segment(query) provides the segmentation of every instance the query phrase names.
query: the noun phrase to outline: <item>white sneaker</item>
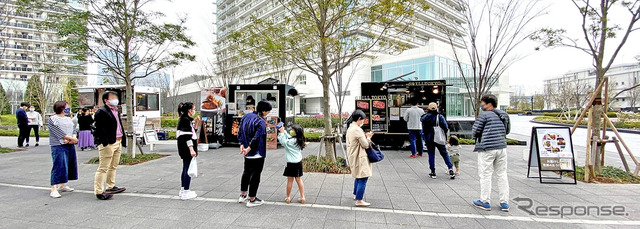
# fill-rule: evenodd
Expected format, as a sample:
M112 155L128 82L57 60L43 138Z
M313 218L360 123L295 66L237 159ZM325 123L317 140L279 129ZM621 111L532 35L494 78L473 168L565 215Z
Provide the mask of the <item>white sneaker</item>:
M180 190L179 195L177 196L182 197L185 191L186 190Z
M245 195L246 196L241 195L238 200L238 203L245 203L248 199L249 198Z
M60 198L61 196L58 191L54 191L50 193L50 197L55 198Z
M197 195L194 191L186 190L185 190L182 195L181 198L183 200L193 199L193 198L197 197Z
M59 189L60 192L73 192L74 190L74 189L68 186L64 186L64 187Z
M256 197L254 200L255 201L248 201L246 205L246 206L250 208L253 207L263 205L264 201Z

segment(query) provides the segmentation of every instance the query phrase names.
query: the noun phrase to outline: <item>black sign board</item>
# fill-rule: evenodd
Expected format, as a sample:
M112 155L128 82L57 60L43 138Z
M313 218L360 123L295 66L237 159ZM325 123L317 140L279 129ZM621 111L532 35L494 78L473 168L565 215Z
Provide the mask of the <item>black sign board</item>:
M541 183L576 184L575 165L575 160L571 135L571 130L567 127L533 127L531 136L527 177L530 178L539 178ZM573 173L573 183L561 182L548 182L544 180L548 179L561 180L564 173ZM538 176L532 176L531 171L532 167L538 167ZM560 176L543 176L543 172L546 174L557 174Z

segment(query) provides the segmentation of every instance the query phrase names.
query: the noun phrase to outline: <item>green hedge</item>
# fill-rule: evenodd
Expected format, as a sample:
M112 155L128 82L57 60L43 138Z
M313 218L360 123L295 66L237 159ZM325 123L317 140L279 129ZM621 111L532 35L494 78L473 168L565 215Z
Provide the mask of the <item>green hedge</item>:
M0 125L17 125L17 120L15 114L9 114L7 115L1 115L0 118Z
M162 117L161 120L161 127L166 128L175 128L177 127L178 121L180 119L176 118Z
M552 117L558 117L562 114L559 112L546 112L542 114L545 116ZM615 112L607 112L607 116L611 118L615 118L617 117L617 113ZM577 113L574 111L570 112L571 115L573 116ZM587 115L584 115L588 117L588 112Z
M306 140L306 141L311 142L318 142L320 141L320 137L324 134L321 132L314 132L312 133L306 132L304 133Z
M324 128L325 126L323 117L296 117L295 120L295 124L299 125L304 128ZM340 122L340 118L338 117L333 117L331 118L332 122L332 128L336 128Z
M471 139L459 139L459 143L462 145L475 145L475 140ZM507 145L520 145L520 141L512 139L507 139Z
M314 155L304 157L302 161L304 172L318 172L340 174L347 174L351 173L350 168L345 166L345 159L339 156L335 162L332 162L324 158L326 157L318 157Z
M0 136L16 136L16 138L19 134L19 130L17 129L11 129L7 130L3 129L0 129ZM49 133L48 131L40 130L39 133L40 137L49 137ZM30 136L33 137L35 136L33 131L32 131Z
M550 117L538 117L534 118L535 121L546 122L564 124L574 125L576 121L570 120L566 120L558 118ZM640 129L640 122L634 121L636 122L615 122L614 124L616 128L629 129ZM587 126L587 121L583 120L580 123L581 126Z

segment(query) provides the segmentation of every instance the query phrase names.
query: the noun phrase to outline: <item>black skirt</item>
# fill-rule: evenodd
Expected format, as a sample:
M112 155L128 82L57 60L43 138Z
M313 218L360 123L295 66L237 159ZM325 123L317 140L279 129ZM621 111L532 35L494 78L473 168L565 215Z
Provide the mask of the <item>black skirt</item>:
M287 163L287 164L284 171L283 176L290 177L299 177L303 176L303 171L302 162L299 162L295 163Z

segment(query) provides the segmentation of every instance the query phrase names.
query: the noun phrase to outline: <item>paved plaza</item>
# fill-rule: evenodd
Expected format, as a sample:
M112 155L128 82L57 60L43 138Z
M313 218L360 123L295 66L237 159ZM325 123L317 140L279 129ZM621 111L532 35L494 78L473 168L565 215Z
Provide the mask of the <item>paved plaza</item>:
M266 202L263 206L249 208L237 202L243 160L234 146L200 153L199 160L200 176L192 180L192 188L200 197L182 202L177 196L180 186L181 161L178 156L174 141L164 141L156 147L155 152L170 156L138 165L118 167L117 186L128 188L126 192L109 201L98 201L93 194L93 180L97 165L84 164L88 159L97 155L97 151L78 151L79 179L68 184L77 190L72 193L63 193L62 199L49 198L49 180L51 165L50 149L45 138L41 147L0 155L0 228L48 228L52 227L77 228L368 228L613 228L640 228L640 185L584 184L568 185L540 184L537 179L526 178L527 163L521 158L526 146L509 146L509 179L511 187L511 212L501 212L496 204L498 199L497 190L492 193L493 210L489 212L472 207L471 202L479 197L479 188L476 161L476 154L472 152L472 146L464 146L461 154L461 173L454 181L448 178L441 158L436 154L438 180L428 178L428 157L412 159L408 151L385 150L386 159L375 165L366 189L365 200L373 204L368 208L353 208L353 178L349 175L306 173L303 177L306 188L307 205L284 203L286 180L282 175L285 162L283 149L269 150L258 195ZM623 208L623 214L618 216L590 215L568 214L568 210L577 210L584 206L606 206ZM537 207L563 207L566 214L562 217L543 212L533 215L517 207L531 205L524 198L529 198L533 206L527 209L533 210ZM15 147L15 138L1 136L0 143L3 147ZM311 143L305 150L304 155L316 154L319 144ZM291 199L298 200L296 193Z

